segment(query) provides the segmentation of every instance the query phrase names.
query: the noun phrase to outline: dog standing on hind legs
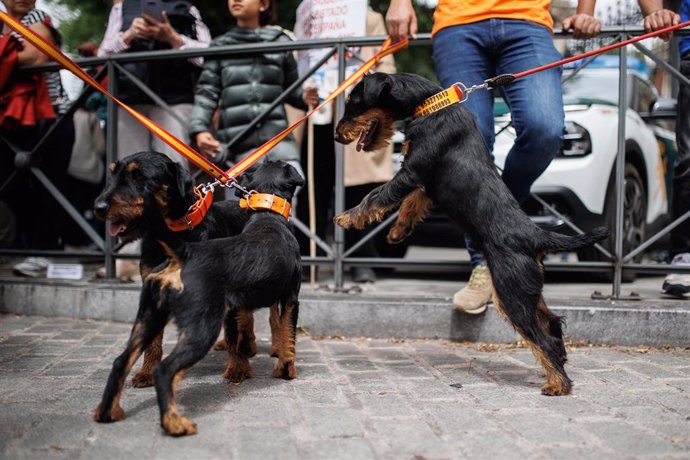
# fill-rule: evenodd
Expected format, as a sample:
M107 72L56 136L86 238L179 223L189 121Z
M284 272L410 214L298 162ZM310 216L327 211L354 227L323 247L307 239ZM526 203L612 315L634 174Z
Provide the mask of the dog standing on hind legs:
M166 227L154 197L148 195L143 205L153 217L158 213L158 221L152 222L160 245L167 256L166 262L155 268L144 281L136 320L124 352L115 359L101 401L93 415L96 422L114 422L125 417L119 402L126 376L142 352L158 335L170 318L174 320L179 330L177 343L172 351L153 371L162 427L170 434L176 436L196 434L197 428L192 421L180 415L175 400L175 389L184 372L205 356L212 347L220 331L225 312L225 328L229 351L227 374L234 375L251 372L247 358L242 349L236 321L238 310L249 314L255 309L280 305L278 363L272 376L287 379L296 378L295 359L296 330L302 270L298 243L288 222L291 200L297 186L303 185L303 179L293 167L283 162L265 162L254 173L246 173L239 178L242 186L252 191L244 198L244 207L249 210L249 218L240 235L192 243L186 242Z
M554 251L570 251L591 245L609 236L607 228L596 228L591 233L575 236L567 236L543 230L536 226L521 209L493 165L473 115L459 103L447 105L442 109L416 116L422 108L437 102L442 88L423 78L412 74L376 74L365 76L353 89L347 101L344 114L336 129L336 141L343 143L357 142L357 150L371 151L386 145L393 134L395 121L412 117L406 133L403 164L392 180L369 193L359 205L335 217L334 222L344 228L361 228L368 224L381 221L388 212L400 208L399 218L388 233L388 243L398 243L408 236L431 207L437 207L464 230L484 252L494 285L494 304L497 310L528 343L545 370L547 379L541 390L544 395L568 395L573 386L564 368L567 359L562 330L562 319L549 310L542 297L543 279L542 261L544 253Z

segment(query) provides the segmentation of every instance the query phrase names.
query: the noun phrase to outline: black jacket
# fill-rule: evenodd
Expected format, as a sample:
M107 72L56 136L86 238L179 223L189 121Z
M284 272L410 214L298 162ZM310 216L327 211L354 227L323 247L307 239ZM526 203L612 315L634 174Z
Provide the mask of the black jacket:
M257 116L261 113L289 86L298 78L297 65L291 51L245 55L235 55L213 59L207 58L197 84L193 110L190 122L190 133L193 139L198 132L212 131L212 117L216 107L220 108L219 128L216 136L220 142L227 143ZM235 162L261 145L287 127L286 113L283 106L279 105L260 123L235 144L228 153L228 160ZM212 41L211 46L221 46L244 43L281 42L290 40L283 30L271 27L254 29L235 28ZM268 160L299 160L299 152L293 137L289 136L268 154ZM306 109L301 88L287 96L286 102L297 108Z

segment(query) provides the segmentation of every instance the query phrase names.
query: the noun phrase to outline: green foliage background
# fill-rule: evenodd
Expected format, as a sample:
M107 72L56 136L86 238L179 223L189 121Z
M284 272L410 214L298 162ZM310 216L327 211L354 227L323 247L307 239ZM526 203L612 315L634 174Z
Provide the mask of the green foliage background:
M70 51L75 51L78 45L86 41L100 42L106 26L111 4L111 0L47 0L51 3L62 5L70 9L75 14L72 18L61 21L60 30L63 35L65 50ZM430 47L411 47L396 54L396 60L398 71L417 73L435 80L430 54ZM196 0L194 2L201 12L204 21L209 27L213 36L220 35L233 25L233 21L227 10L227 2L220 2L216 0ZM275 0L278 8L277 24L287 29L292 30L294 26L296 9L301 0ZM433 9L423 5L415 4L417 13L420 32L427 32L431 31ZM389 0L370 0L370 6L385 15Z

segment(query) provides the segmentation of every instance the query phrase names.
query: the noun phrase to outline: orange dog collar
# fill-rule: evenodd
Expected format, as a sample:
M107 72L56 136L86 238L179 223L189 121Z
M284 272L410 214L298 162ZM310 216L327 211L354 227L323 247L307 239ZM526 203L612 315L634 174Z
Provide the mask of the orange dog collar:
M251 193L240 200L240 207L244 209L259 210L269 210L281 215L289 220L291 209L291 204L285 199L273 194Z
M452 86L428 98L420 105L416 107L413 117L414 118L425 116L438 111L459 102L463 102L463 98L465 94L462 88L457 84L453 84Z
M199 198L189 209L184 217L177 220L165 219L167 225L169 229L175 232L190 230L197 226L204 218L213 201L213 189L208 189L204 195L202 196L198 189L193 189Z

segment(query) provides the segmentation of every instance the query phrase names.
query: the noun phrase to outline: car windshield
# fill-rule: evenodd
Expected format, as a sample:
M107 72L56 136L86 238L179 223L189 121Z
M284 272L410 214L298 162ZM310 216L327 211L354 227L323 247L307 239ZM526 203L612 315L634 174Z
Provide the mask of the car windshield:
M563 92L565 103L585 100L590 101L598 100L613 105L618 105L618 77L613 74L599 74L595 72L581 72L567 79L563 86Z

